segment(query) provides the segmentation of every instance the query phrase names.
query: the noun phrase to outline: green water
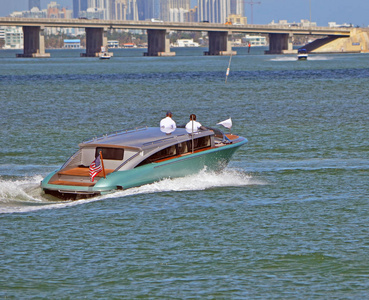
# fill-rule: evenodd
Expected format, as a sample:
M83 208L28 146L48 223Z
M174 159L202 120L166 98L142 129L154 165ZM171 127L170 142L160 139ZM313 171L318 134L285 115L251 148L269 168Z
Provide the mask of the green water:
M240 54L233 57L227 84L225 78L229 57L204 57L201 49L178 49L175 57L143 57L141 49L115 50L115 56L107 61L79 57L79 51L53 50L50 59L15 59L15 51L0 51L0 227L0 299L264 299L365 299L369 293L369 210L368 195L369 155L368 126L369 54L311 55L308 61L297 61L295 56L265 56L261 50L236 49ZM217 174L204 171L184 178L163 181L98 198L73 202L53 202L44 198L39 187L42 178L65 162L77 150L79 142L111 131L145 125L156 126L169 108L178 124L186 123L190 114L196 113L201 124L211 126L231 116L233 123L232 133L246 137L250 142L237 151L227 169Z

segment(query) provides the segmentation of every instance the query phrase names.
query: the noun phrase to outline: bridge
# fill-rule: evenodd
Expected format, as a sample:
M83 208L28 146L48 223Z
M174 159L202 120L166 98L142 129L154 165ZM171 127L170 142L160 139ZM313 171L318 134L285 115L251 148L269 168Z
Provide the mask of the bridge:
M209 50L203 54L208 55L226 55L237 54L232 48L228 37L234 33L246 33L269 34L269 51L266 51L267 54L277 54L288 53L293 50L292 40L294 35L317 35L326 36L331 40L339 38L349 38L352 34L354 28L306 27L282 25L231 25L201 22L197 23L193 22L189 23L160 22L142 21L121 21L93 19L70 19L22 18L0 17L0 26L22 26L24 35L24 50L23 54L18 54L17 57L48 57L51 55L45 52L44 35L44 31L45 27L79 28L85 28L86 34L86 53L82 53L81 56L92 57L98 56L102 46L107 47L107 31L113 29L137 29L146 30L148 35L148 50L143 54L147 56L172 56L176 54L170 51L170 45L168 35L170 31L195 31L208 32L209 42Z

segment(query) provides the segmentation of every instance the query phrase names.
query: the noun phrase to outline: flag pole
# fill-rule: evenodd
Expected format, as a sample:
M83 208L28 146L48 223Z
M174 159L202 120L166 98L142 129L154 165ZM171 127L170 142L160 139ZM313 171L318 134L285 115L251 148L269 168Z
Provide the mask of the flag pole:
M106 180L106 175L104 165L102 153L102 151L100 151L100 156L103 172L104 177Z
M193 119L191 120L192 124L192 153L194 153L194 139L193 135L194 131L194 126Z

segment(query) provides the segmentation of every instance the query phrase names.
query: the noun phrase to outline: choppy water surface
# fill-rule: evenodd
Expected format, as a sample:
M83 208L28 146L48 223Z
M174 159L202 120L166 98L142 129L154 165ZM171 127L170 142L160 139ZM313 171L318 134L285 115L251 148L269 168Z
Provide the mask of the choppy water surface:
M312 55L307 62L297 61L294 56L266 56L258 49L248 55L243 48L232 58L231 71L226 85L224 80L229 57L204 57L201 49L178 49L176 57L143 57L140 50L115 50L115 56L108 61L79 57L79 51L51 51L51 59L16 59L14 51L0 51L0 119L1 125L0 176L0 215L1 233L0 298L75 299L143 298L166 299L316 298L363 299L369 295L369 235L368 170L369 54ZM43 197L38 184L44 176L61 165L77 148L79 142L100 134L141 125L156 126L169 108L178 124L184 124L191 113L196 113L201 124L211 126L229 117L234 121L232 132L247 137L250 142L237 152L227 169L218 174L203 172L184 178L163 181L97 198L72 202L50 201Z

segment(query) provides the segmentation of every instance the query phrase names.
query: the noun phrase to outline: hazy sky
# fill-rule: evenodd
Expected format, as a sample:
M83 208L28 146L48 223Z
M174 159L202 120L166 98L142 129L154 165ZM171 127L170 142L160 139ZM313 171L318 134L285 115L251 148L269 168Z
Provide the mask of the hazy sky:
M279 20L287 20L290 22L298 22L302 19L310 19L310 1L311 3L311 11L312 21L317 23L321 26L328 25L328 22L333 21L340 24L345 23L351 23L360 26L369 26L369 0L279 0L254 0L254 2L260 2L260 4L254 4L253 14L254 24L265 24L269 23L273 20L277 22ZM0 16L5 16L14 11L19 11L28 10L28 0L0 0ZM62 5L72 9L72 0L53 0ZM246 13L249 23L251 23L251 12L250 5L246 4ZM41 0L41 8L46 8L47 4L52 0ZM197 0L191 0L191 3L197 3ZM246 3L252 1L250 0L242 0Z

